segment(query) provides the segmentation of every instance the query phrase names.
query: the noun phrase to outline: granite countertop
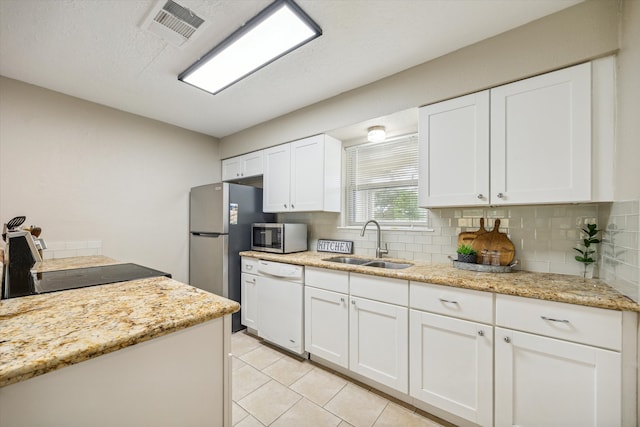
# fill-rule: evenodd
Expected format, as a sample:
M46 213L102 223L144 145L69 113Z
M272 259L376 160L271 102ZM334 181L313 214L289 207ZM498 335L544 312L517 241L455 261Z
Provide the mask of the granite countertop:
M166 277L158 277L4 300L0 300L0 387L11 384L126 347L238 311L240 307L237 303ZM77 257L42 262L39 271L46 271L114 264L119 263L106 257Z
M253 251L246 251L239 254L244 256L279 262L367 274L378 276L422 282L539 299L615 310L640 312L640 305L599 279L585 279L581 277L568 275L519 271L508 273L489 273L469 271L457 269L449 264L432 264L411 260L403 260L383 258L388 261L408 262L414 265L405 269L397 270L336 263L322 260L342 254L315 252L304 252L288 254L276 254ZM356 254L348 257L360 258Z

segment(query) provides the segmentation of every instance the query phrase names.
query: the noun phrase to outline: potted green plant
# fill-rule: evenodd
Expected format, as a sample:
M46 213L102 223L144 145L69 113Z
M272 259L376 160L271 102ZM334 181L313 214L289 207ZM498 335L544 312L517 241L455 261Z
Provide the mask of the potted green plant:
M458 260L460 262L471 263L475 263L477 254L476 250L474 250L472 246L468 244L462 244L457 248Z
M582 228L581 230L586 236L580 245L584 247L584 248L577 247L572 249L577 251L580 255L575 256L575 260L584 264L583 278L587 278L587 274L588 266L594 264L597 260L593 257L596 251L592 246L601 242L595 236L602 230L598 230L596 224L586 224L587 228Z

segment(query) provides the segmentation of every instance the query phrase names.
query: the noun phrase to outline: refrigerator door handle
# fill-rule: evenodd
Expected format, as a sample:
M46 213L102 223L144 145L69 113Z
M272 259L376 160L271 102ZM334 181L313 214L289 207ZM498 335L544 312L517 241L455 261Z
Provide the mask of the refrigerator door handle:
M209 237L218 237L222 235L223 235L223 233L219 233L201 232L192 232L191 234L196 236Z

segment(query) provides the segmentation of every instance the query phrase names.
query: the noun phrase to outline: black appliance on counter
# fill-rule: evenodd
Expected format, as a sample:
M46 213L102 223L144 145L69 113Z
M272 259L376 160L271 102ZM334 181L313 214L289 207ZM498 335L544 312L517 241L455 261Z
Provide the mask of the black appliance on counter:
M170 274L135 264L120 264L53 271L41 272L36 271L42 260L30 233L18 228L24 221L25 217L17 217L6 223L3 238L7 243L5 250L0 299L6 299L72 289L161 276L171 278Z

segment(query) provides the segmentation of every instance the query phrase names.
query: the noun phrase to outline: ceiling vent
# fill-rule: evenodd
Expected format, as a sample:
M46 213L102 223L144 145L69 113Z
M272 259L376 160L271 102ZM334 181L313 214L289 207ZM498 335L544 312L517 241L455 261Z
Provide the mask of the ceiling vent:
M186 42L191 39L196 31L204 22L204 20L188 9L171 0L160 0L152 10L143 23L141 27L170 43L176 46L181 46Z

